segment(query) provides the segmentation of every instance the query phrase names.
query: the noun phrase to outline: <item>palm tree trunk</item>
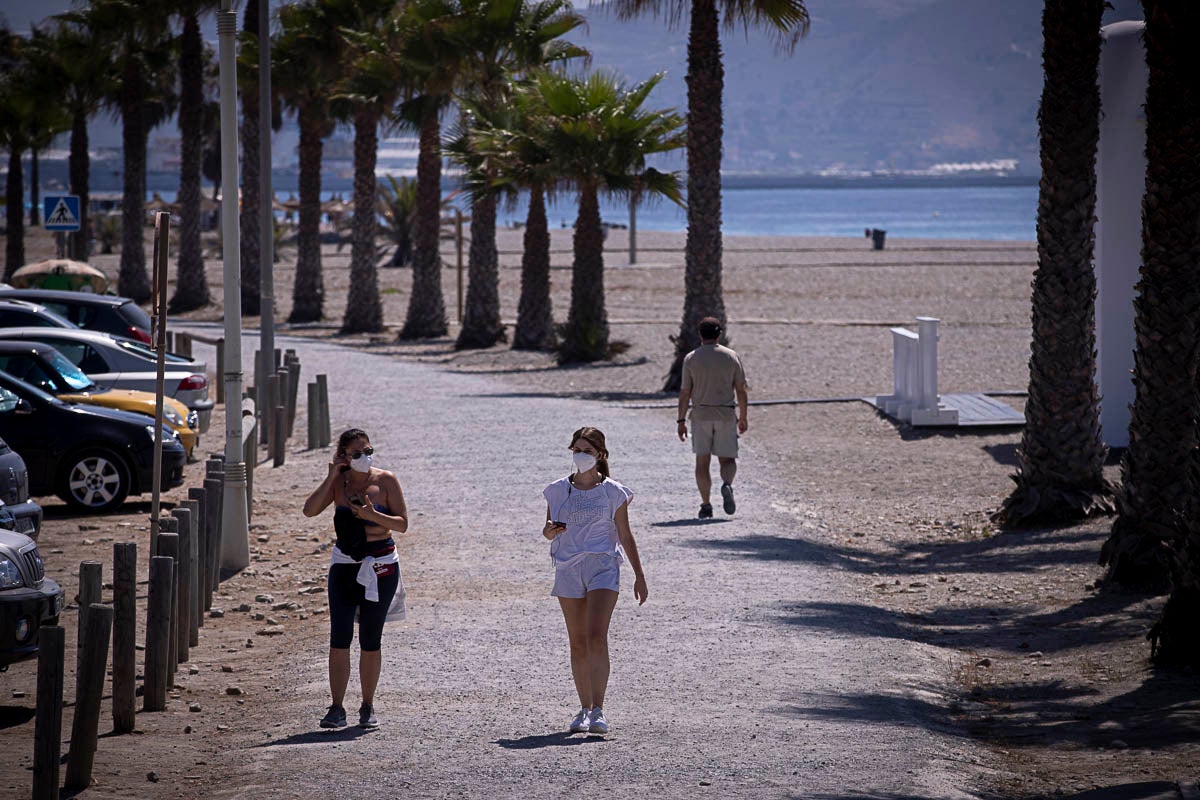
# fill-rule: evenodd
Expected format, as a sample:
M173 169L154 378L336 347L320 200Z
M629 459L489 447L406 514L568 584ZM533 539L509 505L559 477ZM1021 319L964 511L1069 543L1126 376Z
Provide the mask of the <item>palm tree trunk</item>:
M603 247L604 239L596 186L584 186L580 191L578 214L574 234L574 254L570 309L559 353L559 363L576 361L591 362L607 357L609 334L605 304Z
M1014 489L996 516L1010 526L1038 520L1068 519L1114 511L1114 488L1102 475L1106 449L1100 436L1099 397L1095 379L1095 310L1096 282L1093 265L1096 186L1095 159L1099 133L1100 97L1097 79L1101 44L1100 29L1104 0L1049 0L1043 14L1045 78L1040 113L1042 171L1037 225L1038 267L1033 281L1030 385Z
M122 208L122 244L117 289L119 294L140 303L150 301L151 287L147 273L144 248L145 186L147 130L144 118L143 75L136 59L130 58L126 67L121 92L121 106L124 174Z
M176 290L168 306L171 313L185 312L208 305L210 299L201 244L200 207L201 178L203 93L203 43L197 16L189 13L184 21L180 58L180 88L179 126L181 138L181 159L179 199L180 207L179 250Z
M261 272L260 205L260 154L259 93L257 65L239 72L243 113L241 131L242 160L241 164L242 202L239 215L241 269L241 299L243 314L255 316L261 313ZM258 2L247 2L242 30L249 36L259 37Z
M696 0L692 4L688 48L688 124L687 128L688 222L685 250L685 303L679 334L674 338L675 350L674 359L662 391L679 391L683 358L699 345L698 324L703 317L712 316L725 323L722 283L722 222L720 170L723 127L723 70L718 11L714 0Z
M376 244L378 191L375 173L377 156L379 113L374 107L359 108L355 115L354 164L354 210L351 222L352 249L348 297L342 328L342 333L377 332L383 330L383 315L376 268Z
M29 220L31 228L36 228L39 226L40 202L40 182L39 171L38 148L34 145L31 149L30 207L30 215Z
M312 112L305 110L300 113L299 172L299 198L296 275L293 290L293 306L287 321L295 323L319 321L323 315L323 282L320 247L320 174L323 146L318 127L319 121L312 118Z
M500 317L498 287L498 255L496 245L496 197L489 196L475 200L472 204L471 237L468 266L468 288L462 326L456 344L456 349L480 349L490 347L504 339L505 333Z
M23 171L21 159L22 148L14 143L9 147L9 163L6 181L6 218L7 222L4 282L8 282L15 271L24 265L24 224L23 203L24 199L23 182Z
M441 192L440 178L441 170L440 129L437 109L430 107L423 115L420 129L414 242L412 287L406 321L399 335L400 339L436 338L447 335L447 326L441 279L441 259L439 249Z
M89 182L90 160L88 152L88 118L85 112L77 111L73 114L69 161L69 181L71 193L80 197L80 231L70 234L70 243L69 254L72 259L87 261L90 236L89 204L90 200Z
M1166 586L1170 570L1170 548L1181 548L1176 515L1186 512L1198 489L1187 477L1197 440L1196 422L1200 406L1196 382L1200 316L1200 286L1196 281L1200 261L1200 169L1195 156L1200 144L1195 120L1200 119L1200 103L1192 80L1177 71L1197 68L1200 57L1184 26L1200 23L1200 11L1194 4L1144 0L1146 26L1144 35L1149 79L1146 100L1146 192L1143 200L1142 265L1134 303L1136 348L1134 368L1135 398L1131 416L1129 444L1121 465L1123 483L1118 499L1118 517L1101 553L1101 562L1109 567L1108 579L1130 586L1160 589ZM1199 519L1185 520L1195 532Z
M550 288L550 239L543 190L539 185L531 189L523 243L521 290L513 349L543 350L552 349L555 343Z

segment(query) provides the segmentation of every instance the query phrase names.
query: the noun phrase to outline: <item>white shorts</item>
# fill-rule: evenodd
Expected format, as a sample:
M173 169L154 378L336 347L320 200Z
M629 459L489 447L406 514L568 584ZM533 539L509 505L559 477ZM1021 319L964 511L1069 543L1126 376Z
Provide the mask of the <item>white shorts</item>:
M603 589L619 592L620 561L616 556L606 553L588 553L557 567L551 596L578 599L586 597L587 593L594 590Z
M721 458L736 458L738 454L738 436L736 420L693 420L692 425L691 436L693 451L696 455L715 455Z

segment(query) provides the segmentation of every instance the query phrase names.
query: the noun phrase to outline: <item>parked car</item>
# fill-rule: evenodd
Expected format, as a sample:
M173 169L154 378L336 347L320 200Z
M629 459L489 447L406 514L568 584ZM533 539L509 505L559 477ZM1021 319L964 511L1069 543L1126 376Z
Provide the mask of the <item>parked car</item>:
M87 292L43 289L0 289L0 298L24 300L39 304L85 330L94 330L132 339L147 344L151 344L151 318L133 299L108 295L101 295Z
M57 625L64 603L64 591L55 581L45 576L45 568L36 544L32 539L23 534L0 528L0 671L5 671L10 664L34 657L37 653L40 628L45 625Z
M97 332L80 330L53 330L45 328L0 329L0 340L22 339L38 341L52 346L78 367L101 387L139 390L152 392L156 390L157 354L142 343ZM165 394L178 400L198 413L201 433L207 430L214 402L210 399L205 362L168 352L165 357Z
M10 449L5 441L0 438L0 528L6 528L27 535L36 540L40 531L42 519L42 509L38 504L30 499L27 467L20 455Z
M9 298L0 298L0 328L25 327L40 327L74 329L78 327L64 317L43 305L25 300Z
M76 366L50 345L31 340L0 340L0 370L55 395L68 402L82 403L137 412L153 417L156 412L157 395L153 393L136 390L101 388ZM190 458L198 441L198 414L173 398L165 397L163 406L164 422L178 435Z
M100 512L116 509L128 495L146 493L152 489L155 431L154 420L146 415L95 406L68 403L6 373L0 372L0 436L25 460L31 492L34 496L55 494L77 509ZM163 426L161 489L169 489L182 484L187 452L172 430Z

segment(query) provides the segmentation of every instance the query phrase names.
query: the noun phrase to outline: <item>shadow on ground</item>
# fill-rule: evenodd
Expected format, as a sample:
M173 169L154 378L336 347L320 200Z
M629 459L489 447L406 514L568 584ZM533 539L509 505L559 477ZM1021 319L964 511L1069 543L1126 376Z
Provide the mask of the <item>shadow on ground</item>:
M563 732L556 732L548 734L524 736L518 739L498 739L494 743L503 748L513 750L528 750L549 747L576 746L587 744L605 743L607 739L603 736L595 735L584 736Z

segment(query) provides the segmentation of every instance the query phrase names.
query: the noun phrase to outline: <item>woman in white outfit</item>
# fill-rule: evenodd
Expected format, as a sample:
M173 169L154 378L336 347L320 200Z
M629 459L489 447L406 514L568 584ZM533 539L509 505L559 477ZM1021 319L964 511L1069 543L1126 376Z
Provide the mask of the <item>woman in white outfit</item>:
M571 732L609 733L609 723L602 709L610 671L608 636L610 620L619 595L620 564L627 560L634 573L634 597L643 605L649 594L628 517L628 506L633 492L609 476L608 453L602 431L586 426L573 433L570 446L576 471L548 485L543 493L547 501L547 519L542 533L551 543L551 555L556 568L552 595L559 599L568 632L572 673L581 706L570 725Z

